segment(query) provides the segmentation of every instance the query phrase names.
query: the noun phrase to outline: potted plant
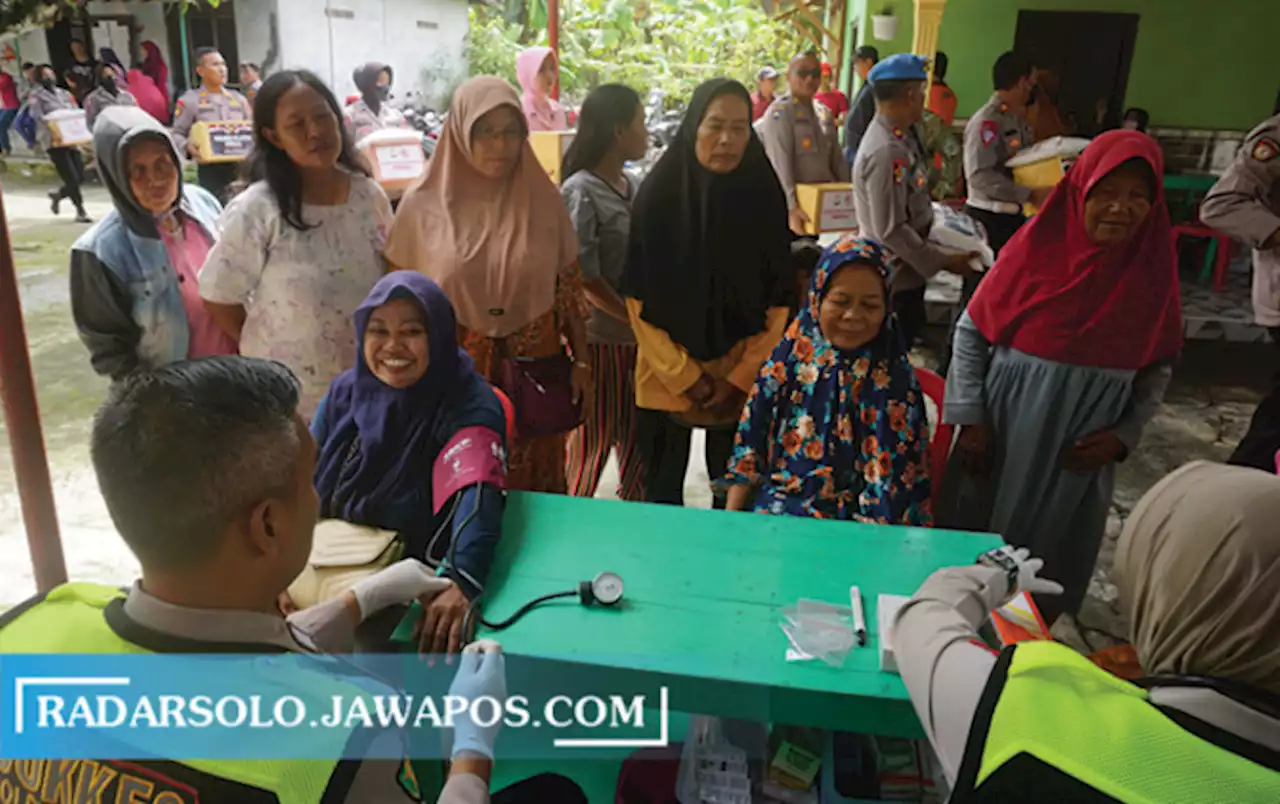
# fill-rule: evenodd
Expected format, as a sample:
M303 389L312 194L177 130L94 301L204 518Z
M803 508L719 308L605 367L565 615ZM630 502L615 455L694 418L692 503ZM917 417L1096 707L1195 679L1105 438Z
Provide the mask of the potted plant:
M885 3L880 12L871 16L873 37L878 40L891 40L896 36L898 21L891 3Z

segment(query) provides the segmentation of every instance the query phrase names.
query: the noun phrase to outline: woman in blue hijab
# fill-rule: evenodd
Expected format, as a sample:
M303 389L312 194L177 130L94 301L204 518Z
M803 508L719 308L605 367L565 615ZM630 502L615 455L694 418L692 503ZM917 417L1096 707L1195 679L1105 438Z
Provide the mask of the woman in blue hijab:
M927 448L929 435L923 396L889 308L887 256L878 241L848 236L825 250L813 277L805 306L761 370L740 421L728 473L729 509L830 519L926 526L932 524Z
M456 587L436 598L428 609L425 627L432 636L434 652L459 650L462 620L469 600L482 591L500 533L506 470L505 416L501 403L487 382L474 371L471 359L457 347L455 310L435 282L414 271L394 271L380 280L354 314L358 355L355 367L334 379L311 424L319 448L315 480L321 503L321 516L396 531L405 539L405 554L442 566Z

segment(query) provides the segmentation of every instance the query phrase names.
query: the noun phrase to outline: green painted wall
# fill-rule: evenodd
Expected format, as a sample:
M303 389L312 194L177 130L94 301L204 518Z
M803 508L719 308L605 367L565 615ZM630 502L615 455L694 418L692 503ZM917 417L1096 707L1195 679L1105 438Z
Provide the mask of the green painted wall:
M959 98L959 115L968 116L991 94L990 66L998 55L1013 45L1018 10L1099 11L1140 14L1138 32L1124 105L1147 108L1155 125L1248 130L1271 114L1280 84L1280 38L1280 3L1275 0L1004 0L948 0L938 42L950 59L948 82ZM875 44L883 55L910 50L913 33L913 3L908 0L890 0L900 21L896 38L888 42L873 40L868 16L858 32L859 43ZM869 16L885 5L885 0L862 0Z

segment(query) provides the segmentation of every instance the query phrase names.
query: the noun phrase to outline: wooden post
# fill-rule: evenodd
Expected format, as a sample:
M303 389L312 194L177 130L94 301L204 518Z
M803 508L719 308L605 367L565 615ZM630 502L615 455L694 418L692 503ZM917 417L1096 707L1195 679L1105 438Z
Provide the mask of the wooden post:
M915 0L913 53L927 57L931 62L936 54L939 32L946 0ZM926 90L932 82L932 70L930 69Z
M58 527L56 512L22 314L18 282L2 195L0 193L0 392L28 544L38 590L45 592L66 581L67 576Z
M553 99L559 100L560 91L559 76L560 72L559 61L559 0L547 0L548 30L548 40L549 46L555 55L557 77L551 93Z

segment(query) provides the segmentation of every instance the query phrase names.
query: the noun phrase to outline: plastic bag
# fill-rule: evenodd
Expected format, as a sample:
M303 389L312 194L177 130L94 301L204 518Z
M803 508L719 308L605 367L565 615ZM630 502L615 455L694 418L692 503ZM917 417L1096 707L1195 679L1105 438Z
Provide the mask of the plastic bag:
M967 214L944 204L933 202L934 219L928 237L929 241L947 250L959 253L968 252L978 252L979 256L970 261L971 267L978 271L982 271L994 264L994 253L987 241L987 235L980 223Z
M682 754L678 785L678 797L682 804L752 804L751 782L745 749L733 745L725 735L722 720L714 716L696 715L690 718Z
M787 661L805 661L817 659L835 668L841 668L856 639L851 608L817 601L801 599L796 605L783 609L780 627L791 642L786 654Z

